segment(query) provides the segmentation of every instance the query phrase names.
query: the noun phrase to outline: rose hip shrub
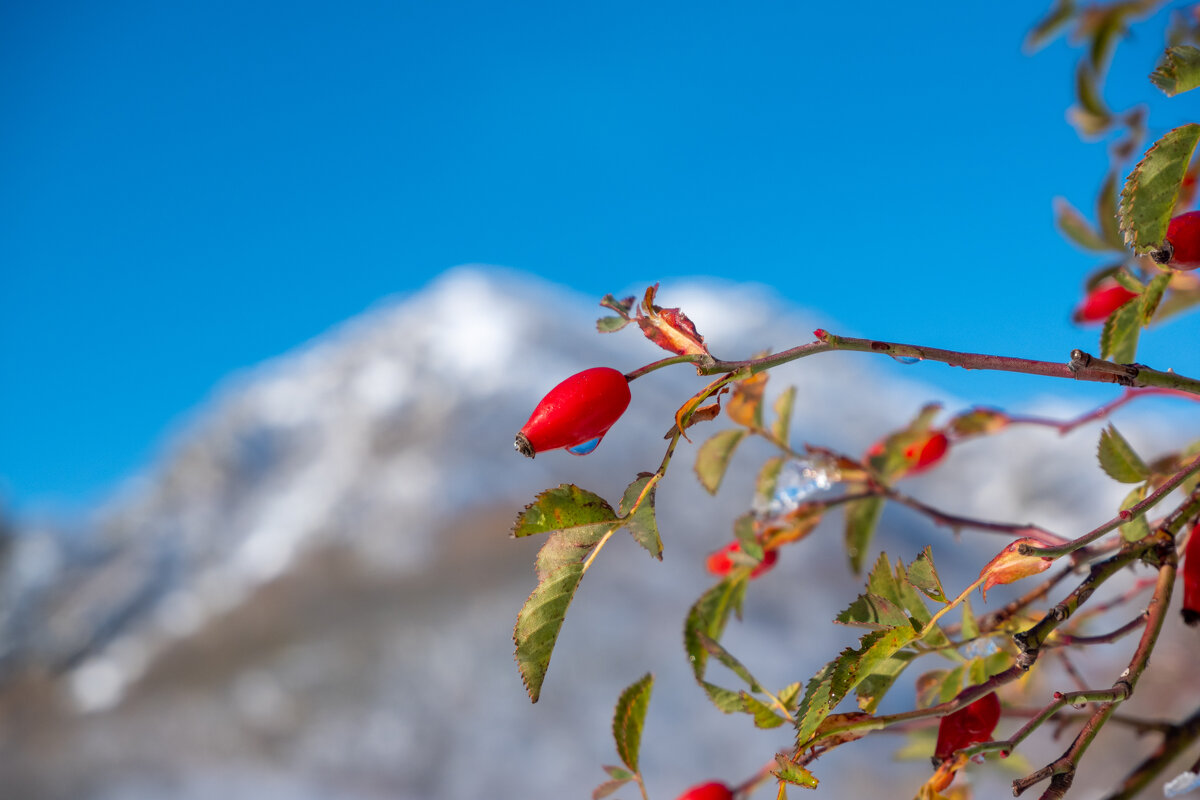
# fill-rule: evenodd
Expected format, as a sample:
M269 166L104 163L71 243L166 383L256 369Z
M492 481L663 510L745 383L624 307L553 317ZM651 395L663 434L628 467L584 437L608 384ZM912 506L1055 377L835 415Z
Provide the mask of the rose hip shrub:
M779 732L779 741L762 752L762 767L730 784L713 781L692 786L678 800L750 800L751 794L786 798L789 787L815 788L822 755L884 730L909 737L905 751L931 756L936 766L921 787L894 787L881 777L881 796L938 800L960 773L968 773L951 794L969 796L965 779L994 759L1017 751L1035 767L1011 783L1016 795L1047 781L1044 797L1061 798L1087 769L1085 756L1114 719L1151 739L1128 757L1128 770L1114 797L1128 797L1177 773L1181 786L1195 776L1175 758L1200 740L1200 684L1170 685L1173 712L1149 721L1119 705L1138 692L1157 646L1169 642L1196 649L1195 633L1166 612L1179 590L1186 623L1200 622L1200 424L1181 416L1175 440L1151 453L1137 435L1128 440L1110 419L1122 408L1122 427L1148 394L1196 409L1200 379L1187 374L1194 347L1178 342L1179 365L1141 363L1137 351L1143 335L1159 334L1156 324L1200 305L1200 214L1192 210L1200 123L1183 124L1147 143L1145 112L1115 113L1103 105L1102 83L1112 49L1151 9L1143 3L1058 4L1031 36L1039 40L1065 25L1086 48L1076 75L1079 102L1068 116L1086 136L1108 142L1114 162L1098 193L1094 224L1065 202L1058 205L1058 227L1078 248L1100 255L1083 284L1092 288L1075 310L1076 321L1101 323L1098 335L1055 361L839 335L818 328L809 341L747 357L718 357L683 309L659 306L657 284L638 298L603 297L599 333L637 330L660 350L626 372L603 366L582 371L551 389L516 436L516 449L529 456L561 448L582 456L606 437L649 461L612 500L567 482L541 492L517 515L512 534L545 537L535 563L536 584L518 614L513 633L519 674L534 703L544 689L554 648L580 583L608 543L624 531L655 560L666 558L664 539L685 536L703 544L707 574L695 564L697 600L680 613L684 660L693 673L695 699L750 726ZM803 417L802 390L772 384L775 369L796 362L800 382L821 381L820 361L848 352L1101 385L1103 397L1093 410L1065 420L1005 411L985 404L949 409L931 402L893 430L855 430L870 447L860 457L795 436L792 416ZM1018 502L993 518L969 517L956 497L941 506L923 488L953 469L993 497L1026 497L1045 490L1032 474L1005 475L1002 463L1030 464L1031 458L959 459L985 437L1019 451L1018 428L1039 428L1055 443L1064 435L1096 436L1095 461L1079 463L1079 472L1100 470L1123 488L1107 508L1095 495L1076 502L1071 529L1051 531ZM763 681L753 657L731 652L725 629L762 610L756 597L764 582L787 589L804 625L777 632L780 652L809 652L824 641L811 587L829 588L816 548L843 548L846 562L835 623L855 630L858 642L826 653L819 670ZM611 723L619 764L607 766L594 800L636 787L648 799L638 754L644 740L663 753L689 745L650 734L647 716L655 677L649 672L620 692ZM724 495L734 521L685 530L657 517L656 492L678 458L686 458L704 490L718 496L725 474L738 470L754 479L752 497ZM703 380L680 389L678 410L652 436L613 427L631 403L630 383L660 369L694 371ZM1153 83L1170 97L1200 84L1200 51L1185 44L1200 37L1200 18L1177 18ZM1062 270L1064 261L1031 253L1029 263L995 280L1007 301L1052 285L1034 266ZM1092 686L1059 686L1061 671L1040 669L1069 657ZM989 537L991 558L971 562L957 538ZM1044 725L1056 735L1053 752L1028 749L1028 736ZM1121 662L1087 656L1124 638ZM641 653L614 653L611 670L632 670ZM944 582L935 564L934 546L958 567ZM1099 610L1128 620L1115 629L1097 630ZM1000 317L980 324L1012 324Z

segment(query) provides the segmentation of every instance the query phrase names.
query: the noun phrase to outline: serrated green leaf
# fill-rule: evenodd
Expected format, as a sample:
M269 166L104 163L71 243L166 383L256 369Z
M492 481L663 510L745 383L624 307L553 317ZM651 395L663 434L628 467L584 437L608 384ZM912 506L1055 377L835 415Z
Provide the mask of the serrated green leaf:
M776 755L777 768L771 772L782 782L807 788L814 789L818 786L818 781L807 769L782 755ZM782 796L784 791L781 784L780 792Z
M879 596L902 608L904 607L903 597L899 590L896 578L886 552L881 552L868 576L867 583L868 592Z
M980 634L977 620L974 614L968 597L963 600L961 615L962 621L961 637L964 642L976 639Z
M690 660L695 677L699 680L704 677L709 652L703 646L700 636L702 634L713 640L719 640L731 612L739 607L746 588L746 575L728 577L707 590L689 610L685 623L684 632L685 650Z
M597 319L596 324L597 331L601 333L609 333L619 331L629 324L632 320L627 318L623 318L618 316L607 316Z
M1109 476L1122 483L1139 483L1149 478L1149 469L1141 458L1111 423L1101 434L1097 451L1100 465Z
M1101 357L1119 363L1126 364L1134 362L1141 329L1140 303L1129 302L1119 308L1108 316L1102 329L1100 340Z
M913 639L916 635L911 625L897 628L870 632L861 638L859 649L844 649L838 658L826 665L810 682L798 709L797 728L797 747L805 747L821 723L843 698L897 651Z
M1110 249L1120 251L1124 249L1124 242L1120 231L1117 213L1118 191L1118 175L1115 171L1108 173L1098 193L1096 206L1097 214L1097 219L1103 239L1108 244Z
M731 654L718 642L708 636L702 631L696 631L695 634L702 647L710 654L744 681L753 692L762 692L761 686L744 665Z
M764 729L770 729L778 727L788 721L780 716L772 707L744 691L739 693L742 704L742 710L752 716L756 727Z
M936 570L931 553L931 548L927 545L914 561L907 567L907 577L910 583L931 599L943 603L948 602Z
M609 522L616 519L616 514L608 503L602 498L573 484L562 484L558 487L541 492L518 516L512 530L513 537L521 537L573 527Z
M833 699L833 674L842 657L840 656L820 670L808 683L797 709L796 720L797 734L796 739L798 748L805 745L824 719L841 698ZM848 648L843 654L851 652Z
M910 650L900 650L881 663L860 683L856 690L857 701L861 712L874 713L887 692L916 655Z
M627 687L621 694L615 707L612 728L618 754L624 764L631 771L637 774L641 737L654 680L652 673L648 673L640 679Z
M1075 6L1073 0L1058 0L1046 15L1034 25L1027 35L1024 46L1028 53L1041 47L1063 28L1073 15Z
M1186 44L1169 48L1164 52L1162 60L1157 68L1149 77L1152 83L1170 97L1200 87L1200 49Z
M771 432L775 439L784 444L788 443L790 435L790 429L792 414L796 392L796 386L789 386L776 400L773 406L775 413L775 419L771 426Z
M1153 278L1140 298L1139 309L1140 322L1142 326L1148 325L1152 320L1170 281L1170 274L1165 272L1158 274Z
M852 570L856 573L860 573L872 536L880 517L884 501L879 497L869 497L846 504L844 509L845 529L844 541Z
M1055 222L1061 233L1077 246L1085 250L1096 252L1102 252L1114 250L1114 246L1106 241L1102 235L1093 229L1081 213L1063 198L1059 197L1054 200Z
M857 596L855 601L835 618L835 622L846 625L864 627L875 629L884 629L909 624L909 617L900 607L883 597L869 593Z
M553 531L537 554L535 566L539 582L547 580L562 567L581 563L587 556L598 541L606 534L617 527L613 522L580 526Z
M631 515L630 510L644 490L647 484L654 476L650 473L640 473L637 479L628 486L619 505L624 525L629 531L636 542L649 552L652 556L661 561L663 546L656 521L655 500L656 487L652 487L636 510Z
M706 681L700 681L700 684L709 698L716 708L726 714L737 713L743 711L743 705L740 692L721 687Z
M1150 535L1149 525L1144 514L1120 526L1120 530L1124 540L1130 542L1138 541ZM1120 509L1125 510L1135 505L1145 499L1148 487L1146 484L1141 484L1133 489L1122 502Z
M537 703L553 649L567 610L583 574L583 564L576 563L563 566L550 577L540 582L519 612L513 636L516 647L515 655L521 675L531 700Z
M906 570L901 560L897 558L896 569L896 590L899 595L901 606L906 609L915 622L914 628L922 629L932 620L932 615L929 611L923 595L914 587L908 578ZM939 626L935 626L923 637L923 641L936 648L946 647L950 644L950 640Z
M1119 206L1120 226L1126 245L1140 255L1158 248L1164 240L1168 222L1172 215L1183 179L1200 135L1200 124L1191 123L1172 130L1159 139L1145 154L1126 179L1123 187Z
M725 474L733 453L737 446L748 433L744 429L729 429L715 434L702 444L698 451L694 469L703 487L711 494L716 493Z

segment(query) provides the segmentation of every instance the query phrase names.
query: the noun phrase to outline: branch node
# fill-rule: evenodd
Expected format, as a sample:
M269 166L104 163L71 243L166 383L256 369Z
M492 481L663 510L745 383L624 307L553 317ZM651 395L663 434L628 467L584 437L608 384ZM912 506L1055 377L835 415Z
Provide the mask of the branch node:
M1089 354L1080 349L1074 349L1071 353L1068 367L1071 372L1076 374L1090 365L1093 357Z

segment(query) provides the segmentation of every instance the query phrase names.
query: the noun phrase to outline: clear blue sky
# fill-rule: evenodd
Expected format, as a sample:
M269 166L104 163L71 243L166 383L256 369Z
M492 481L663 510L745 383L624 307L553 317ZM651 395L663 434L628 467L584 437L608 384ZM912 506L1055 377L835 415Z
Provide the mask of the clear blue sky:
M43 2L0 6L0 493L20 509L93 501L149 457L162 433L231 371L283 352L392 293L414 290L453 264L487 262L527 270L595 295L662 280L697 274L759 280L860 334L1055 360L1096 339L1066 321L1082 276L1097 260L1062 243L1052 226L1050 199L1060 193L1087 209L1106 162L1103 144L1082 145L1063 117L1071 99L1073 53L1061 40L1032 58L1020 53L1024 32L1049 4L1038 0L1003 3L610 2L606 3L351 2ZM1196 100L1166 101L1142 78L1153 66L1161 32L1150 26L1117 58L1109 97L1116 108L1151 99L1156 133L1196 115ZM926 376L976 401L1011 401L1013 388L932 366Z

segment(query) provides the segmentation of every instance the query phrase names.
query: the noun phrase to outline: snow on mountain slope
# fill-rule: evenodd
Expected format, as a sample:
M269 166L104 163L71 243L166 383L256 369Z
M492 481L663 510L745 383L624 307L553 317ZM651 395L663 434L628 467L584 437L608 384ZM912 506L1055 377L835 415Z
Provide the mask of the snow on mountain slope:
M510 516L543 488L572 481L614 500L637 472L658 465L671 413L704 382L683 365L635 381L632 406L595 453L583 459L552 452L529 462L512 451L512 438L542 394L565 375L595 364L629 370L662 355L634 329L603 336L594 331L595 302L504 270L460 267L417 294L388 301L296 351L237 376L166 445L160 458L73 535L28 528L19 534L1 586L10 612L0 626L0 652L11 675L62 669L73 705L91 715L51 714L79 773L62 796L38 767L37 750L23 749L21 773L34 797L76 796L125 800L162 795L163 784L124 749L150 740L176 797L316 797L332 784L345 797L565 796L582 794L611 756L604 719L620 687L639 676L640 662L617 671L606 653L638 653L679 686L657 690L651 721L664 737L699 734L690 751L657 754L662 791L717 760L727 743L683 665L678 633L684 611L705 585L700 556L729 539L731 519L749 504L754 471L768 451L746 444L716 501L701 492L688 468L695 449L684 446L657 499L667 558L657 565L631 546L614 545L589 576L567 621L542 702L530 709L511 660L511 619L533 584L531 543L506 539ZM923 497L959 513L1040 524L1073 536L1106 517L1122 492L1099 474L1074 469L1092 458L1095 431L1061 439L1042 430L961 447L935 478L913 481ZM828 354L778 370L768 393L798 385L793 438L857 452L936 396L916 368L856 354ZM841 634L826 622L846 601L846 568L831 528L785 554L775 581L762 581L760 613L729 634L762 674L790 681L824 663ZM664 286L658 301L685 309L717 355L733 359L810 340L816 322L763 289L695 284ZM889 512L879 546L910 557L928 540L946 544L944 574L958 574L1004 541L972 536L954 550L949 535L904 512ZM779 625L806 627L818 621L803 653L770 645ZM750 770L775 739L756 731L758 743L722 768ZM827 589L812 607L797 610L791 590L798 579ZM188 655L214 666L187 692ZM574 735L585 752L563 748ZM112 738L98 752L100 728Z

